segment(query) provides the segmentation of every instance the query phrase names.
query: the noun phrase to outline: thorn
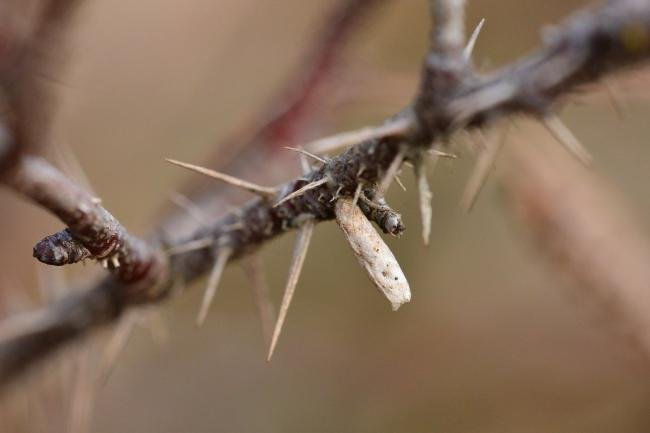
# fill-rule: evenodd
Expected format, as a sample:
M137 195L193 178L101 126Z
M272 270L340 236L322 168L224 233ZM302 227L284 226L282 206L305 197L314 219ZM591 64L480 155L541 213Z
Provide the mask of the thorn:
M396 259L388 247L358 206L354 206L351 199L344 197L337 201L335 206L336 220L357 259L379 291L388 299L392 306L393 310L397 310L403 303L410 301L411 293L407 280Z
M432 195L426 174L426 166L422 158L419 158L417 163L414 168L414 170L418 186L420 210L422 222L422 233L424 245L428 247L429 243L431 230L432 212Z
M108 260L106 259L101 259L100 262L101 266L105 269L109 268L108 267Z
M471 174L461 199L461 207L467 212L471 211L478 195L483 186L488 175L505 141L506 128L499 134L492 133L490 138L486 139L483 134L478 133L481 141L481 150L478 156L472 173Z
M304 223L299 232L295 247L283 298L273 334L267 358L267 361L270 361L273 354L287 314L288 309L292 300L307 252L314 229L315 225L314 220L309 220Z
M176 255L185 253L206 248L211 246L214 244L214 240L211 236L204 238L193 240L189 242L171 247L166 252L170 255Z
M377 197L383 197L400 167L404 159L406 152L406 148L401 145L398 151L383 177L380 182L377 189Z
M592 157L583 145L579 141L562 121L559 117L553 114L548 114L541 120L551 134L558 142L564 146L567 151L573 155L582 163L586 166L590 166L592 163Z
M401 118L389 122L383 125L375 127L368 127L357 130L345 132L328 137L313 141L304 147L317 154L327 153L368 140L382 138L404 134L412 127L413 121L409 118Z
M363 184L360 182L359 182L355 191L353 198L353 204L356 205L357 205L359 199L363 188Z
M205 175L209 177L217 179L229 184L243 189L266 198L273 198L276 194L276 188L262 186L219 172L210 169L187 163L167 158L166 161L170 163Z
M427 151L429 155L435 158L436 157L440 157L454 159L458 159L458 155L453 153L444 152L437 149L431 149Z
M463 56L465 60L469 60L471 57L477 40L480 33L485 22L485 18L482 18L474 30L470 38L463 51Z
M398 175L394 175L396 176L394 177L396 182L405 193L407 190L404 184Z
M263 264L258 254L253 254L243 261L243 265L246 275L252 284L254 295L260 318L264 340L266 346L270 345L275 317L275 310L270 295L270 291L264 273Z
M303 149L286 146L284 146L285 149L293 151L300 153L300 154L311 158L324 164L327 162L325 159L318 156Z
M119 259L117 254L114 254L110 259L112 264L114 268L119 268L120 266L120 264Z
M299 160L301 167L301 169L303 174L308 174L311 170L312 168L308 161L306 156L302 154L299 154Z
M358 171L356 175L358 178L364 172L366 168L364 164L362 163L361 163Z
M205 215L203 211L193 202L186 196L178 192L169 192L169 198L171 202L188 213L194 220L203 226L208 226L208 220Z
M123 352L138 321L138 316L139 312L133 311L125 315L123 319L116 325L103 353L100 361L99 378L102 385L106 383L112 372L117 362L118 357Z
M196 321L196 326L199 327L203 324L207 316L209 308L216 293L217 288L226 264L232 253L232 249L227 247L223 247L219 251L214 265L211 272L198 315Z
M74 381L70 398L69 424L66 431L74 433L80 433L88 430L91 417L96 389L96 371L94 367L93 351L91 347L82 347L80 352L76 367L74 371Z
M621 101L620 95L618 93L611 80L607 79L603 79L602 83L607 95L611 105L620 120L624 120L625 116L624 109L624 105Z
M314 181L291 193L286 196L276 203L273 207L277 207L287 201L300 196L306 192L310 190L318 187L329 181L328 177L324 177L316 181Z
M93 195L97 195L96 194L83 167L72 148L71 148L67 142L58 142L53 146L59 163L69 175L77 180L79 184L83 186L87 191ZM93 201L97 204L101 203L101 200L94 196ZM99 199L99 203L94 201Z
M337 189L334 195L330 200L330 202L334 202L336 200L340 197L340 193L343 187L341 184Z
M102 199L98 197L92 197L91 200L92 203L96 205L98 205L102 204Z

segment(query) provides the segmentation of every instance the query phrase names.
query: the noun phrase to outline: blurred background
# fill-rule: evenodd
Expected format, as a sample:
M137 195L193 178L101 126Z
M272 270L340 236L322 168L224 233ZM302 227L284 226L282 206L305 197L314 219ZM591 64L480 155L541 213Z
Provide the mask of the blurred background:
M90 432L460 432L577 432L650 432L650 378L646 365L626 343L613 334L572 283L556 273L536 248L527 230L505 209L497 181L490 179L470 215L457 206L474 160L471 153L461 151L461 159L440 162L431 176L434 204L432 243L427 249L421 243L416 193L410 173L403 173L407 193L394 187L387 198L404 216L408 232L399 240L387 239L411 283L413 301L394 313L369 282L333 222L318 225L275 357L269 364L251 289L239 264L229 265L206 324L198 330L193 325L205 280L160 307L168 335L165 343L157 344L144 327L137 330L96 399ZM299 66L334 2L287 0L140 0L136 2L86 1L76 19L64 74L46 78L57 95L52 141L70 145L105 206L134 233L148 233L173 192L195 176L165 164L165 156L196 163L218 158L233 131L244 129ZM348 43L308 139L377 123L408 104L418 85L421 60L428 44L429 20L426 0L386 1L363 20ZM650 228L650 196L647 189L650 132L647 71L637 70L610 80L624 105L625 118L618 118L602 88L577 96L562 111L561 116L593 154L597 172L624 195L646 231ZM474 53L477 66L484 71L509 62L538 45L541 30L587 2L560 0L525 2L514 0L470 0L466 25L471 30L482 17L487 19ZM31 247L46 234L62 228L54 218L1 189L1 290L21 292L35 300L40 266L31 258ZM275 302L281 300L294 238L289 235L261 250ZM273 184L300 172L297 162L274 169L272 159L257 171L257 178ZM508 140L548 141L545 131L522 120ZM2 431L56 431L54 420L38 427L27 422L0 427ZM46 420L62 416L51 411L72 394L64 389L53 404L40 402ZM74 267L67 280L86 279L93 269ZM62 270L48 270L46 280L60 279Z

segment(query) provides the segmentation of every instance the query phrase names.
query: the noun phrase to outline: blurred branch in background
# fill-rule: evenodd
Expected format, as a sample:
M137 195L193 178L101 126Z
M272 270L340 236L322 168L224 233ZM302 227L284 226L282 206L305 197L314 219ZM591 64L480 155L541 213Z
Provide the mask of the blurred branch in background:
M561 273L567 275L581 287L587 297L599 302L609 314L603 322L630 337L650 360L650 297L648 293L650 278L650 245L645 234L618 196L593 173L581 166L553 147L519 141L507 146L500 176L509 207L533 232L540 249L551 259Z
M13 0L3 2L0 6L0 85L2 93L0 97L0 175L14 163L21 152L35 151L44 144L52 108L52 101L45 82L55 69L62 65L65 51L64 46L68 31L69 23L78 0Z

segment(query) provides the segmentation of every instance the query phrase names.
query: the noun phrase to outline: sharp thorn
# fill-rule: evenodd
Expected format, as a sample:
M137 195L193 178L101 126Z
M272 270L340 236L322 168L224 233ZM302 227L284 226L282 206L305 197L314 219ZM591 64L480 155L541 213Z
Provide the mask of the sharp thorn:
M474 30L470 38L463 51L463 57L468 61L471 57L476 43L479 35L485 22L485 18L482 18Z
M306 156L302 154L299 154L299 160L301 168L301 170L304 175L308 174L311 170L312 168Z
M117 254L114 254L111 258L111 264L112 264L114 268L119 268L120 266L119 258Z
M457 159L458 155L457 154L441 151L437 149L430 149L429 151L428 149L428 154L433 157L440 157L453 159Z
M311 158L324 164L327 162L325 159L318 156L310 152L300 148L296 148L287 146L284 146L285 149L300 153L300 154Z
M214 244L214 240L211 236L209 237L193 240L189 242L171 247L166 251L170 255L176 255L185 253L206 248L211 246Z
M215 294L225 266L232 253L231 249L227 247L223 247L219 251L210 275L198 315L196 321L197 328L203 324L207 316L211 304Z
M503 145L506 131L505 130L500 134L492 133L490 137L486 139L483 135L479 133L480 140L482 141L479 147L481 150L478 156L474 167L464 191L461 201L461 207L467 212L471 211L478 195L483 186L492 167Z
M309 220L303 224L299 232L295 247L283 298L278 316L272 337L267 359L268 362L272 357L287 314L288 309L291 303L307 252L314 229L315 225L314 220Z
M116 325L103 353L100 362L99 378L102 384L105 384L110 376L117 362L118 357L124 350L135 327L138 322L138 312L133 311L129 313Z
M402 164L406 153L406 148L401 145L398 151L394 158L380 182L377 189L377 197L383 197Z
M400 135L404 134L412 127L413 121L409 118L401 118L389 122L383 125L375 127L368 127L357 130L342 133L332 136L313 141L304 147L316 154L321 154L328 153L368 140Z
M405 193L407 190L404 184L398 175L394 175L396 176L394 177L396 182Z
M330 202L334 202L336 200L340 197L340 193L343 187L344 186L339 186L332 198L331 197Z
M612 107L615 112L620 120L623 120L625 117L625 112L624 105L621 101L620 95L618 93L610 80L604 79L602 83Z
M90 346L80 348L76 361L71 394L69 398L70 402L69 411L68 426L66 431L74 433L84 432L88 430L94 402L93 398L96 393L96 373L92 357L93 353Z
M306 192L310 190L318 187L329 181L328 177L324 177L316 181L314 181L287 195L275 204L274 207L276 207L284 203L289 200L293 199L300 196Z
M414 168L418 187L420 211L422 222L422 233L423 241L425 246L429 244L431 231L432 213L432 195L426 174L426 167L424 162L420 157L418 162Z
M262 186L216 171L210 169L195 165L167 158L166 161L170 163L199 173L243 189L266 198L273 198L276 194L276 188Z
M83 186L88 192L95 196L97 195L92 187L91 183L83 167L72 148L65 142L58 142L53 146L60 164L69 175L77 180L79 184ZM101 200L94 196L93 201L97 204L101 203ZM99 199L99 203L94 201Z
M569 129L561 120L559 117L553 114L548 114L543 119L543 123L551 134L558 142L564 146L566 150L574 156L582 163L586 166L590 166L592 162L592 157L586 149Z
M182 209L197 222L203 226L208 226L208 219L202 210L193 202L186 196L178 192L171 192L169 196L170 201L177 206Z

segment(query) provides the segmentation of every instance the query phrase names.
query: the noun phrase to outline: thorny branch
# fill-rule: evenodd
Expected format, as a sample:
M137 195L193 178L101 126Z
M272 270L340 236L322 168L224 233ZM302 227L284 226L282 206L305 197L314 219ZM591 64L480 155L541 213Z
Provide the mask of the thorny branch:
M539 242L542 251L569 277L590 293L589 299L603 306L598 313L605 313L609 325L614 324L617 332L629 338L645 356L650 355L650 299L647 293L650 276L650 248L638 223L625 212L626 208L605 183L599 181L594 174L579 166L565 155L545 146L535 146L530 143L511 143L506 150L507 162L501 171L501 180L508 203L515 214L525 220Z
M34 334L31 340L39 342L28 348L19 342L17 350L9 344L0 350L1 365L0 384L28 366L24 363L26 355L35 361L66 341L72 340L84 330L115 321L121 314L121 306L130 305L133 301L117 300L151 289L156 290L159 295L145 296L151 302L155 296L166 296L170 287L179 281L179 275L170 278L168 263L161 265L166 256L196 249L196 245L210 246L213 242L206 243L206 238L187 243L182 240L186 227L193 231L198 222L184 214L169 214L161 225L161 232L153 235L148 243L128 235L127 231L100 204L98 200L77 186L44 160L36 157L27 157L31 162L21 161L18 157L29 149L22 141L16 145L16 137L4 126L0 131L0 165L20 172L22 165L40 166L45 170L17 188L35 196L27 196L48 206L68 224L76 225L85 236L76 239L70 228L46 238L35 247L35 256L44 263L60 265L90 258L100 259L103 265L117 274L118 278L107 278L87 293L54 306L43 316L6 321L0 330L0 341L9 341L12 336ZM244 134L243 154L249 152L253 143L258 156L261 144L270 151L279 146L292 143L297 135L297 130L313 116L319 89L332 73L342 47L359 20L383 0L341 0L313 46L308 60L291 83L270 105L255 134ZM216 198L215 188L195 188L192 192L192 204L198 212L205 208L221 208L225 204ZM41 25L45 28L51 28L70 12L76 0L63 0L57 3L61 7L58 14L44 15ZM49 186L46 197L34 185L42 176L50 176L57 187ZM159 242L170 235L180 236L180 240L168 242L164 249ZM12 80L1 80L0 85L11 90L16 86ZM375 214L378 221L393 213L385 210ZM127 261L145 272L131 272L131 266L123 266ZM228 147L233 148L243 137L235 136ZM9 183L16 181L9 176L0 176L0 180ZM140 276L127 282L120 275L128 277L135 274ZM42 0L45 9L54 0ZM0 59L11 66L9 55ZM54 21L46 20L47 15L58 19ZM149 278L161 278L158 284ZM35 104L41 103L40 98L34 98ZM139 250L137 254L130 254L132 249ZM244 155L245 161L252 159Z
M486 127L496 120L510 114L520 113L542 116L551 110L560 97L577 90L579 86L594 82L603 75L646 59L650 54L650 4L643 0L622 0L609 2L600 9L579 12L547 37L542 48L510 66L489 75L479 75L463 55L462 2L441 0L433 3L437 25L431 51L424 62L421 87L412 105L387 122L401 121L405 126L396 133L362 142L342 154L328 160L307 174L278 187L275 199L258 198L205 227L200 227L185 239L169 238L165 221L143 249L150 252L149 257L163 257L168 250L186 243L208 238L213 240L212 246L167 256L142 272L131 284L109 276L86 292L72 296L37 312L17 317L0 328L4 336L0 349L0 383L6 382L53 350L99 326L115 321L125 309L137 302L154 302L167 297L174 281L191 281L211 270L221 250L228 249L231 260L243 256L286 231L299 228L307 221L333 220L337 198L356 196L360 185L372 188L380 183L397 155L404 151L404 161L416 163L434 142L443 142L455 131L467 128ZM99 224L107 224L96 233L104 233L113 220L107 212L99 211ZM278 201L314 182L319 185L277 205ZM120 260L138 253L127 248ZM133 283L139 288L137 297L123 295L133 292ZM130 239L124 230L123 239ZM67 224L74 222L61 217ZM70 224L70 234L76 235ZM87 205L99 206L86 200Z

